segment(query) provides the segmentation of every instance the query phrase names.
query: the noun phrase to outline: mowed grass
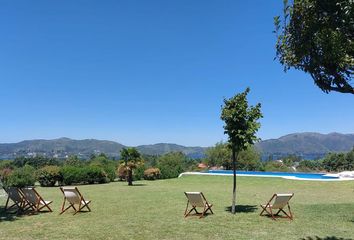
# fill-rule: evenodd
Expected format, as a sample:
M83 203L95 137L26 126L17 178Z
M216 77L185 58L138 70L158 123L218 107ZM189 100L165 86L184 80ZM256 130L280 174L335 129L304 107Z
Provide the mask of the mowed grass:
M354 181L336 182L297 181L275 178L237 177L237 202L238 206L236 215L231 214L227 209L231 205L232 185L232 177L218 176L185 176L178 179L134 182L135 186L129 187L125 182L116 182L108 184L79 186L80 191L88 199L92 200L91 206L92 212L73 215L71 210L61 215L59 213L62 201L62 194L58 188L36 188L45 199L54 201L51 205L55 212L20 216L7 215L2 211L5 204L5 197L0 197L1 214L0 231L0 239L317 239L354 239ZM292 209L295 217L293 221L282 219L274 221L267 217L259 217L260 209L259 204L264 203L276 192L294 192L295 196L291 201ZM214 214L201 219L195 216L184 219L183 215L186 204L185 191L202 191L210 202L214 204Z

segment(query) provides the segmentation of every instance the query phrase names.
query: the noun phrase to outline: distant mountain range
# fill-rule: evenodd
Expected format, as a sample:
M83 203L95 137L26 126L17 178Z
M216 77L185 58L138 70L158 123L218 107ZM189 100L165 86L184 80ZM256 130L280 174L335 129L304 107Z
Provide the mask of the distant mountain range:
M322 157L329 152L345 152L351 150L354 146L354 134L346 134L332 133L328 134L312 133L294 133L275 139L264 140L256 144L263 157L273 156L273 159L290 154L294 154L302 156L306 159L312 159ZM52 140L28 140L17 143L6 143L0 144L0 159L11 159L17 156L32 156L38 154L54 157L64 158L71 154L75 154L85 158L89 157L92 154L104 153L111 156L118 157L120 150L126 146L116 142L112 141L90 139L80 140L75 140L67 138L61 138ZM137 146L136 148L143 154L152 155L161 155L170 152L180 151L192 158L200 158L204 156L207 148L201 147L188 147L175 144L165 143L157 143L159 144Z
M293 154L301 156L306 159L310 159L319 158L330 152L346 152L351 150L354 146L354 134L344 134L336 133L324 134L308 132L309 133L295 133L283 136L277 139L271 139L262 141L256 144L257 148L261 152L263 156L268 156L272 155L276 158L286 155Z
M68 156L73 154L78 155L84 158L88 158L92 154L104 153L110 156L118 157L120 150L128 146L112 141L91 139L79 140L75 140L68 138L58 138L60 139L46 140L27 140L16 143L6 143L0 144L0 159L11 159L20 156L26 156L43 155L52 157L65 158ZM206 148L200 147L187 147L175 144L163 143L137 146L138 151L147 155L161 155L170 152L180 151L192 158L199 158L203 157Z

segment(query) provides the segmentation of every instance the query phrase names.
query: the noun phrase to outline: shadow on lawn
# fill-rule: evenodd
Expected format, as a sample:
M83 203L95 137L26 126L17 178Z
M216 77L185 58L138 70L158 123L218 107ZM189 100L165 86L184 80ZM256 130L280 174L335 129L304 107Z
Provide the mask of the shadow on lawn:
M315 236L311 237L309 236L305 238L300 238L300 240L354 240L351 238L344 238L333 236L329 236L323 237Z
M5 207L4 206L0 206L0 222L7 221L14 221L19 219L19 217L23 216L15 211L5 211Z
M23 217L28 216L34 216L32 215L51 213L50 211L44 210L46 211L37 212L29 210L25 211L26 212L17 211L17 209L13 209L5 211L5 207L4 206L0 206L0 222L7 221L13 221L18 220Z
M248 213L255 212L257 209L257 205L236 205L236 212ZM225 208L225 211L230 212L231 212L231 208L233 207L229 206Z
M138 186L136 187L141 186L145 186L147 185L142 183L138 183L134 184L133 182L133 185L128 186L130 185L126 185L127 187L131 187Z

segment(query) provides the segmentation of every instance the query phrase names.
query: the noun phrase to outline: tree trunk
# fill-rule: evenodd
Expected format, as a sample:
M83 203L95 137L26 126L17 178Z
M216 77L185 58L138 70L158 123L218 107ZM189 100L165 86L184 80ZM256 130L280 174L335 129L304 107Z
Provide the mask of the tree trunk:
M234 215L236 212L236 163L238 155L238 151L237 153L234 147L232 149L232 156L233 172L233 189L232 206L231 211Z
M133 185L132 180L132 170L129 166L127 170L128 174L127 175L127 181L129 186L132 186Z

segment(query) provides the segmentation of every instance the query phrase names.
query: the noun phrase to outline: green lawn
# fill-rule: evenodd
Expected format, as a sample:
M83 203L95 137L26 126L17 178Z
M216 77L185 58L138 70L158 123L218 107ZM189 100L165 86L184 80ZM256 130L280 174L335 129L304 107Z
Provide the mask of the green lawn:
M88 199L92 200L90 213L80 213L74 216L71 211L59 216L59 211L62 200L62 194L58 188L37 188L45 199L52 200L53 213L42 213L35 215L16 216L4 214L3 209L6 198L0 197L1 216L0 229L0 239L318 239L326 239L330 240L354 238L354 182L350 181L338 182L322 182L289 180L274 178L238 177L237 201L239 212L234 216L226 210L231 203L232 178L220 176L186 176L177 179L135 182L135 186L129 187L125 182L116 182L108 184L79 186L80 191ZM259 217L260 209L259 204L267 202L274 192L294 192L295 196L290 203L295 216L293 221L282 219L274 221L267 217ZM186 201L183 191L203 191L208 200L214 204L214 215L209 215L203 219L193 216L186 219L183 217Z

